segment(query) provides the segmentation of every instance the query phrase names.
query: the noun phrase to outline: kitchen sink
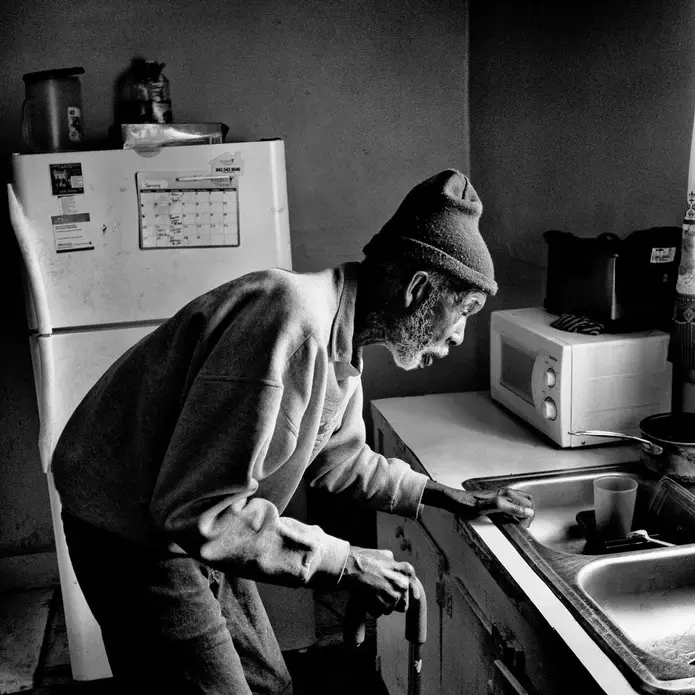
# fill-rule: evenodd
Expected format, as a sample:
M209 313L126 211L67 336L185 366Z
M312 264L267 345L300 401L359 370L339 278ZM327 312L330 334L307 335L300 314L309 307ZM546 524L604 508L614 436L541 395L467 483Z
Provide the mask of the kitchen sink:
M543 546L572 554L579 554L587 552L587 537L586 530L577 519L578 515L593 509L593 484L595 479L607 474L605 468L553 473L531 477L527 476L520 480L511 480L508 486L530 493L533 497L536 509L534 520L527 531L530 536ZM647 512L647 505L655 490L657 481L646 472L630 464L627 468L611 469L609 474L636 479L638 483L638 490L635 508L635 521L633 528L641 528Z
M663 658L692 666L695 662L695 555L690 547L657 553L647 553L637 556L603 558L584 567L577 576L579 586L639 649Z
M471 479L463 483L467 490L484 490L511 487L531 493L537 514L529 527L502 514L491 517L497 526L612 660L636 689L649 693L679 693L695 695L695 504L689 490L635 462L562 471ZM652 537L673 543L675 547L662 547L641 539L599 542L593 531L593 481L603 475L629 476L639 483L632 529L646 529Z

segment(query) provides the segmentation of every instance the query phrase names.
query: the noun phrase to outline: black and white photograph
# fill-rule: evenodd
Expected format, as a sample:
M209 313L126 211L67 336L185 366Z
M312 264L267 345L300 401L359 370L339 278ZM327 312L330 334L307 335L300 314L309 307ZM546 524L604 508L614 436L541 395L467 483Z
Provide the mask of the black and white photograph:
M0 283L5 307L0 335L0 695L695 695L695 5L692 1L372 0L125 1L12 0L0 11L0 158L2 162Z

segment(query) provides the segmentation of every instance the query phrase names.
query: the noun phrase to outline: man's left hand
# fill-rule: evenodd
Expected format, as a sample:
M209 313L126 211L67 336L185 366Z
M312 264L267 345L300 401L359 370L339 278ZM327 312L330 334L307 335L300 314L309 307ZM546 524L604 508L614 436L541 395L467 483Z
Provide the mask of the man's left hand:
M512 488L501 488L495 491L469 491L448 487L430 480L426 485L422 500L423 504L441 508L468 519L473 519L478 517L496 513L504 513L519 520L530 523L534 514L534 505L532 496L528 493Z

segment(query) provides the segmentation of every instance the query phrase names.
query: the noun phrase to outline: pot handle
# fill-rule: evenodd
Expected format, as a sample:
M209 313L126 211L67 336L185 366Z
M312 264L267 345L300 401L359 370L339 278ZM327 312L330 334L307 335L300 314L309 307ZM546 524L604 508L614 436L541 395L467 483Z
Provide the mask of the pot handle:
M578 436L585 436L606 437L617 438L636 441L642 443L646 452L656 456L664 452L662 447L647 439L632 435L612 431L594 430L579 430L577 431L569 431L568 434Z

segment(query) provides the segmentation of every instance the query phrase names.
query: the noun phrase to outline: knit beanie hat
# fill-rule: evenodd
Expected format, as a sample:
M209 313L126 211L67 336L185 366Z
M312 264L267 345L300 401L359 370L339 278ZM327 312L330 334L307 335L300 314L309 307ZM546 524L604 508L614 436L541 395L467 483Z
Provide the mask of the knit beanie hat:
M456 170L449 169L439 173L415 186L407 195L393 216L362 250L367 257L404 257L450 273L493 296L497 292L492 259L478 228L478 221L482 213L482 204L468 178Z

